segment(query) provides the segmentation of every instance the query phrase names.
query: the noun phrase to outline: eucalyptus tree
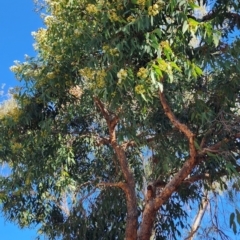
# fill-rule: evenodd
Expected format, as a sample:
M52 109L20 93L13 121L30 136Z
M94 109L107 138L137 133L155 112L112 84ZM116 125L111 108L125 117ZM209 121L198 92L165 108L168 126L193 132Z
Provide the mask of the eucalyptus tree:
M240 42L237 37L231 38L240 25L240 3L234 0L200 1L178 0L165 1L139 0L46 0L44 20L46 26L33 33L37 58L28 57L24 63L17 62L10 68L21 83L12 94L18 104L10 111L2 115L0 124L1 132L1 162L8 165L9 174L0 177L2 210L7 218L18 223L22 227L40 224L39 232L45 234L51 239L59 237L65 239L138 239L144 240L152 238L161 239L185 237L191 229L188 216L189 210L197 204L201 207L201 200L206 191L211 192L213 183L217 183L223 189L228 188L227 181L239 179L239 139L240 135L239 98L240 83L239 50ZM205 8L205 14L198 13Z

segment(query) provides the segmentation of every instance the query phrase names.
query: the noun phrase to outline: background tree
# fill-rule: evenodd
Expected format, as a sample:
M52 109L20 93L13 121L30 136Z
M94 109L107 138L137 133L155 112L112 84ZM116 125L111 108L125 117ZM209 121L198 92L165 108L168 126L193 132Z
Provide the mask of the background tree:
M230 41L230 36L240 25L239 2L231 0L223 1L147 1L143 0L113 1L47 0L44 21L47 27L32 34L36 41L35 48L38 52L37 58L27 58L25 63L17 62L11 69L22 83L14 94L18 107L1 118L0 126L2 135L0 153L2 163L7 163L11 170L8 176L0 177L2 209L7 218L23 226L42 224L39 232L45 233L51 239L58 237L65 239L149 239L153 237L161 239L184 237L181 233L182 229L191 232L187 207L201 206L201 200L206 191L212 191L212 183L218 183L221 189L228 189L227 181L239 178L239 139L240 135L239 116L239 41L237 37ZM210 10L204 15L199 17L198 12L203 7ZM193 44L194 39L200 43Z

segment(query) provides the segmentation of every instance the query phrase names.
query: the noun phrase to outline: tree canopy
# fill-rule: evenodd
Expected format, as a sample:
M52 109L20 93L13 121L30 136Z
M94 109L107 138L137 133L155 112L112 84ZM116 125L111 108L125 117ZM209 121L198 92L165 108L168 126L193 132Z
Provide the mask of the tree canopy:
M240 3L236 0L173 0L167 1L155 0L46 0L43 16L46 27L33 33L37 57L27 57L25 62L16 62L11 68L20 82L12 94L16 102L9 111L0 111L0 159L9 169L9 174L0 177L0 195L2 210L7 218L23 227L40 224L39 233L44 233L51 239L107 239L146 240L151 238L160 239L178 239L194 235L197 229L193 229L189 220L189 209L203 206L202 201L207 192L214 192L214 182L223 190L229 188L229 182L238 189L239 170L240 114L239 108L240 92L240 67L239 63L240 43L236 33L240 27ZM231 223L236 233L236 225L232 214Z

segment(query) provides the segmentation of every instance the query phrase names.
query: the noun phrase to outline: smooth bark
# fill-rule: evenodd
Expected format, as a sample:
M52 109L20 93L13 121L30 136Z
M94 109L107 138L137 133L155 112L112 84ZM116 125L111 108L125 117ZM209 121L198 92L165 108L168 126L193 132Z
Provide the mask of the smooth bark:
M194 235L195 235L200 225L205 212L206 212L207 207L209 202L208 201L207 197L207 193L206 193L201 202L201 204L199 208L199 210L196 216L188 236L184 239L187 240L192 240L194 239Z

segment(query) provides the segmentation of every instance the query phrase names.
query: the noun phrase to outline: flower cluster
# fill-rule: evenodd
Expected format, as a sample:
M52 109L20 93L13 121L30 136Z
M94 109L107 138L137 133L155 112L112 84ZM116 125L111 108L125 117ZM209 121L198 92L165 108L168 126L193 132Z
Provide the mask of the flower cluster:
M106 45L105 45L104 44L102 48L104 52L108 53L113 56L119 56L119 50L116 48L110 48L110 46Z
M114 49L109 49L109 51L110 55L115 56L119 56L119 50L116 48L112 48Z
M169 42L167 41L162 41L160 44L162 48L166 48L170 47Z
M90 14L95 14L99 11L98 10L96 6L92 4L88 4L86 8L86 11Z
M42 28L41 28L36 32L32 32L32 35L34 38L39 44L44 42L46 39L47 30Z
M52 14L55 16L59 15L60 13L61 15L61 3L58 1L50 1L48 0L47 2L51 9Z
M111 47L107 45L103 45L102 48L102 49L104 52L108 52L110 48Z
M97 72L96 75L96 87L99 88L103 88L105 85L105 78L107 75L105 71L106 70L101 70Z
M82 93L83 93L81 88L79 88L81 87L77 85L75 86L74 86L69 89L69 93L75 97L75 98L80 99L82 95Z
M95 74L95 71L94 71L90 68L85 67L84 69L81 69L78 71L80 75L89 80L93 79Z
M12 116L16 113L18 113L19 109L17 105L17 101L13 98L15 97L12 97L8 99L2 102L1 101L0 108L0 119L2 119L7 115Z
M61 61L63 58L63 56L61 55L55 55L55 60L57 61Z
M135 91L137 94L141 94L145 93L145 89L143 85L141 84L140 84L135 87Z
M81 31L79 29L75 29L74 31L74 35L79 36L81 35Z
M153 6L149 6L148 11L148 15L152 16L156 16L159 12L159 8L158 4L154 4Z
M138 5L145 6L146 4L146 0L138 0L137 3Z
M139 78L145 78L143 79L147 78L148 74L148 70L145 68L141 67L138 72L137 75Z
M21 72L21 67L19 64L18 66L14 65L10 67L10 71L11 71L15 73L19 72L20 70Z
M125 80L127 77L127 71L123 69L119 69L121 70L117 73L117 76L121 83L121 80Z
M171 67L168 62L164 61L163 59L159 59L158 62L159 67L161 71L163 71L168 72L168 71Z
M49 73L48 72L46 76L48 79L52 79L56 77L54 76L56 76L54 72L50 72Z
M127 21L130 22L134 22L136 20L134 16L130 15L131 16L127 17Z
M115 22L120 21L120 18L117 14L115 10L110 10L108 14L108 16L111 22Z
M52 16L47 16L44 18L44 22L46 26L50 27L54 22L54 17Z
M11 109L11 110L8 114L10 115L15 122L17 122L20 118L22 114L21 110L16 107L17 108Z
M47 29L40 28L37 32L32 32L32 36L33 36L36 42L34 45L35 50L41 49L41 55L47 58L52 52L52 48L53 46L49 44L48 40L48 36L49 32Z
M103 88L105 85L105 78L107 75L106 71L104 70L95 70L86 67L86 68L79 70L79 74L81 75L87 80L90 87L91 88ZM88 80L92 80L93 81L90 81Z
M18 142L13 142L11 146L12 151L15 153L17 153L21 151L22 149L22 144Z

